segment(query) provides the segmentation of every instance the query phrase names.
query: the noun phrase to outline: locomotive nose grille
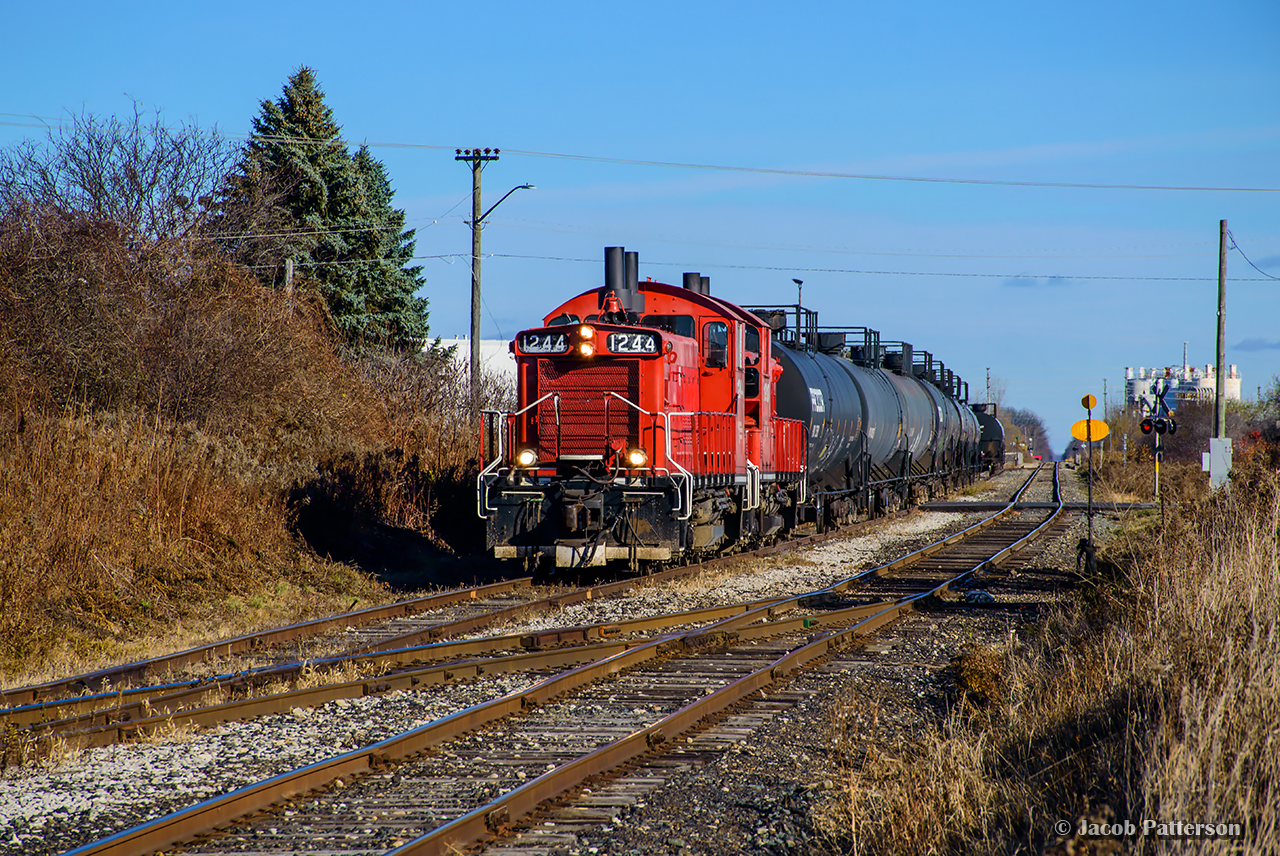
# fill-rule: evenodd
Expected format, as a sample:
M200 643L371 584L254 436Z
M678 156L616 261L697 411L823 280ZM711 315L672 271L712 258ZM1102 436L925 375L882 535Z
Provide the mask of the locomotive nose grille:
M538 397L554 392L560 394L559 408L560 424L557 429L555 406L550 399L537 407L537 429L540 448L549 455L600 455L607 451L610 439L620 439L634 445L638 435L638 411L606 393L613 392L633 402L639 399L639 366L636 360L618 360L585 365L543 359L538 361Z

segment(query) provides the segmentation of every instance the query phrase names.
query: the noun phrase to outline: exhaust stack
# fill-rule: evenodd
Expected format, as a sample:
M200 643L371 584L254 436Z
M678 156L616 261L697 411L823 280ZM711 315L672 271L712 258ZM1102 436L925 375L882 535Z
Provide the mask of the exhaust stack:
M609 292L613 292L629 314L643 312L644 302L638 283L638 252L626 252L624 247L605 247L605 282L599 293L599 304L603 309L605 298Z

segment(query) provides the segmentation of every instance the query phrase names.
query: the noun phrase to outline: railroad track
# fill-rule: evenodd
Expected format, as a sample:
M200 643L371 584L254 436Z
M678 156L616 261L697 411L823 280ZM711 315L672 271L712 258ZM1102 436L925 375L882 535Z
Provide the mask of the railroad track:
M75 853L146 853L189 839L235 818L277 806L277 811L190 848L192 852L280 852L344 849L422 853L442 852L490 837L549 798L580 786L582 782L673 744L678 737L794 672L831 656L1010 555L1014 548L1051 526L1058 514L1015 515L1016 496L1005 510L964 531L890 563L804 595L738 606L729 616L672 617L675 628L642 637L662 627L628 628L628 640L608 639L615 633L583 631L580 646L523 654L522 669L558 670L534 685L382 741L211 800L81 848ZM591 660L570 668L575 657Z
M149 686L57 700L12 709L6 713L6 757L17 762L39 756L55 745L63 751L105 746L149 736L177 725L207 726L321 704L342 698L356 698L477 677L575 664L648 641L644 634L703 624L742 613L779 600L773 598L627 620L611 620L568 627L559 626L455 641L423 641L449 639L506 621L541 613L549 608L588 603L631 589L635 580L557 594L541 600L469 610L447 622L434 617L424 624L399 618L354 647L356 652L304 662L295 660L215 678ZM361 678L285 691L279 688L309 673L356 666ZM927 556L933 548L925 548L893 564L895 570ZM493 591L472 590L474 604ZM898 590L881 590L881 599L902 593ZM566 646L590 646L590 650L564 651ZM405 609L423 605L416 601Z
M49 740L66 732L85 732L60 745L84 748L144 735L172 714L196 704L231 702L308 671L326 670L359 661L373 670L445 662L462 654L503 650L488 644L447 646L439 642L583 603L621 596L644 586L660 585L730 561L767 556L842 537L886 518L828 531L692 565L671 568L651 575L578 588L534 587L529 577L442 593L332 616L215 642L167 655L40 684L4 690L0 697L8 707L0 711L3 738L0 755L7 762L22 761L40 753ZM534 646L543 648L557 634L564 641L583 636L582 642L611 631L610 622L598 627L562 628L538 635ZM236 658L252 658L215 673L169 677L174 671ZM517 640L506 639L506 648L529 647L525 633ZM243 708L249 716L271 711L269 704ZM195 717L189 721L203 725L223 720ZM227 707L226 718L234 718L234 707ZM144 682L168 676L160 684Z

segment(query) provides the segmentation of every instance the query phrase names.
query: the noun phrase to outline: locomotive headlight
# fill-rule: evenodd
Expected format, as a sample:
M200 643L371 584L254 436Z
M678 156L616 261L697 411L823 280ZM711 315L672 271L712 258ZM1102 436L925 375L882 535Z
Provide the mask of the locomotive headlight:
M643 449L636 448L630 451L627 455L627 461L630 468L635 469L641 469L646 467L648 462L647 455Z
M584 357L590 357L594 355L595 351L595 347L589 342L582 342L579 346L579 352Z
M591 325L584 325L579 328L578 335L581 340L590 340L594 338L595 330Z
M537 462L537 454L532 448L527 448L519 451L515 457L515 462L518 467L525 468L533 467Z

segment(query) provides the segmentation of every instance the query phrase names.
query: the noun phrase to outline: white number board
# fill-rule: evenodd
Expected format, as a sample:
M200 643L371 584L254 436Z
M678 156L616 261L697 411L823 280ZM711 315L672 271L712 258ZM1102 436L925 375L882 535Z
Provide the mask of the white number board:
M565 353L568 349L568 339L565 333L526 333L521 335L519 345L521 351L527 353Z
M610 352L624 354L652 354L657 353L658 339L656 335L648 333L630 333L612 332L607 335L607 347Z

